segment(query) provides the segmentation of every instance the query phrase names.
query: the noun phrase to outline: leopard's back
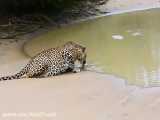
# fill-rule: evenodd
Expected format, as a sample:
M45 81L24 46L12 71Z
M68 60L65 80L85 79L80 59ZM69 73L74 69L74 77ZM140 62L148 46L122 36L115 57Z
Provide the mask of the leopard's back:
M74 62L77 60L81 60L83 55L81 54L85 54L84 51L85 48L82 46L73 42L68 42L62 46L55 48L53 48L46 50L43 51L32 58L31 59L29 63L27 64L25 68L24 68L18 73L12 76L2 77L1 76L0 80L5 80L18 79L22 77L24 75L29 78L38 77L45 77L57 75L65 72L69 72L67 71L70 70L74 69Z

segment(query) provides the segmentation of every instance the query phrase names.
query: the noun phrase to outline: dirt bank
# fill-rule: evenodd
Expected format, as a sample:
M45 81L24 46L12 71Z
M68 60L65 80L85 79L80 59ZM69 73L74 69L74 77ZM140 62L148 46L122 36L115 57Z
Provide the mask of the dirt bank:
M108 11L112 13L115 12L119 12L123 11L121 12L127 11L131 11L140 9L151 8L160 7L160 1L158 0L122 0L124 1L120 0L110 0L104 5L100 6L100 9L103 11Z

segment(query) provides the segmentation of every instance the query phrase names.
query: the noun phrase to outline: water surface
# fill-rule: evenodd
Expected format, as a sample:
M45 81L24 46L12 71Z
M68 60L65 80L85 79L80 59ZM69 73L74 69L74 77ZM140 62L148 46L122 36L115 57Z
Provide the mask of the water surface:
M78 24L70 25L51 31L42 35L31 41L25 45L25 50L28 54L32 56L41 51L48 48L57 46L63 44L67 41L76 41L81 44L85 45L87 47L88 55L88 62L93 63L102 69L104 72L119 76L126 79L129 84L148 86L160 86L160 9L151 9L153 10L148 10L130 13L108 16L84 22Z

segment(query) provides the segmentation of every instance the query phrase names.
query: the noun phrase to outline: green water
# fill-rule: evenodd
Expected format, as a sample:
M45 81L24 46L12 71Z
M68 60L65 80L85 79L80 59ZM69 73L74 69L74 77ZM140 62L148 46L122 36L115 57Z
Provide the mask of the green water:
M44 49L57 46L66 42L67 41L75 41L86 46L88 54L88 59L87 57L89 63L93 63L102 69L104 72L112 74L126 79L129 84L141 85L146 86L160 86L160 9L151 9L153 10L140 11L138 12L128 13L117 15L108 16L80 23L79 24L69 25L59 29L53 30L47 33L43 34L35 39L34 39L25 45L25 50L28 54L32 56Z

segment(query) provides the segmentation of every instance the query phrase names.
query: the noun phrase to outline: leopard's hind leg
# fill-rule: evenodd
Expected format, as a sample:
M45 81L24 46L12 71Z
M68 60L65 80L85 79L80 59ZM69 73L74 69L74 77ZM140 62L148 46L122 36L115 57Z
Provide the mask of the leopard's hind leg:
M49 66L41 76L42 77L49 77L59 75L61 72L61 70L53 65L54 66Z
M45 71L46 70L46 66L41 64L31 64L29 69L27 73L26 74L27 77L30 78L37 78L41 76Z

